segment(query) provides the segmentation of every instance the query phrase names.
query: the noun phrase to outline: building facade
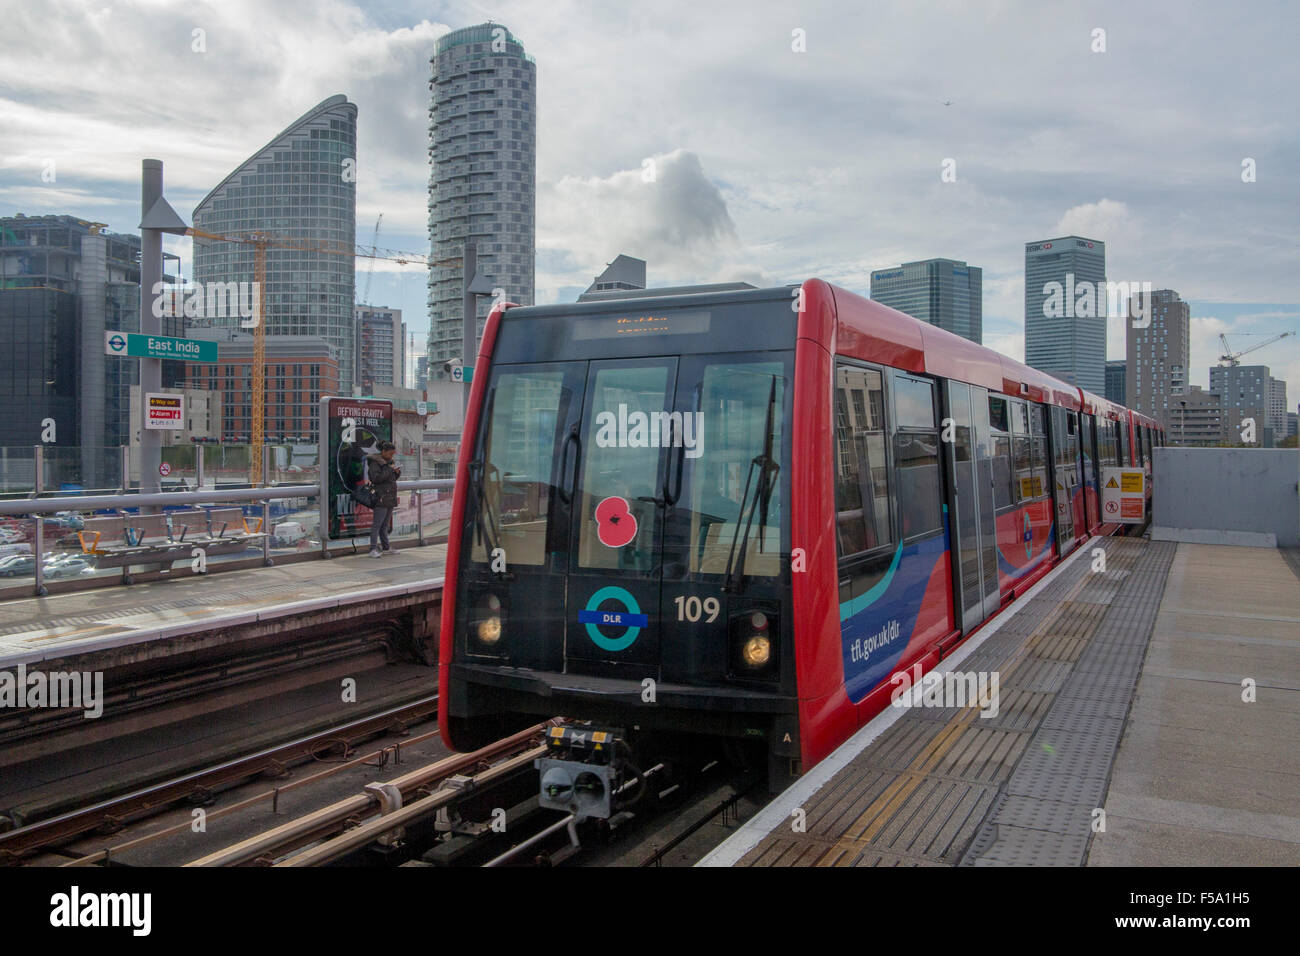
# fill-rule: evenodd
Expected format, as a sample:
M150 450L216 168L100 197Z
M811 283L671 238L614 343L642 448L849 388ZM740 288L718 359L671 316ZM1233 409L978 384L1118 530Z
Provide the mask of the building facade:
M939 327L982 345L982 268L969 266L965 261L937 258L906 263L898 267L874 271L871 275L871 298L920 320Z
M1287 436L1287 383L1283 380L1270 377L1268 400L1268 415L1275 441L1279 441Z
M1210 371L1210 390L1221 396L1223 425L1223 441L1228 444L1241 444L1243 440L1243 426L1246 419L1253 420L1255 428L1255 444L1264 446L1273 433L1269 413L1272 380L1267 366L1211 366Z
M1025 247L1025 363L1100 395L1105 389L1106 335L1106 274L1104 242L1076 236L1058 238L1027 243Z
M317 336L266 336L265 440L269 443L313 443L318 441L320 400L323 396L340 394L340 372L339 349ZM252 333L233 329L189 328L186 334L190 337L217 341L219 360L215 363L189 363L186 385L191 388L205 388L222 393L221 442L243 444L251 441L252 378L254 343Z
M1207 391L1198 386L1188 386L1184 393L1171 401L1169 425L1166 432L1171 445L1217 446L1224 442L1222 403L1220 393Z
M429 237L433 259L460 257L467 240L476 243L477 271L516 304L531 305L534 301L536 158L536 67L518 39L501 25L488 23L457 30L438 38L431 64L429 127L431 168L428 193ZM428 281L429 329L428 350L430 375L446 379L445 362L463 356L463 276L460 266L430 268ZM477 331L480 336L492 297L478 297Z
M402 320L402 310L379 306L356 306L357 340L356 347L358 375L357 382L363 394L373 394L374 387L404 388L407 356L405 326Z
M579 297L577 301L586 301L594 297L594 293L617 291L627 291L644 290L646 286L646 264L645 260L619 254Z
M1154 418L1168 429L1170 421L1170 411L1187 391L1189 366L1190 307L1174 290L1154 290L1146 307L1146 316L1140 321L1135 320L1131 310L1126 324L1126 354L1128 358L1125 391L1130 400L1124 403L1135 410Z
M1105 388L1104 397L1110 401L1125 405L1126 390L1127 360L1107 360L1105 368Z
M261 148L213 189L193 211L194 227L220 236L266 233L286 241L281 249L273 241L266 250L265 327L269 336L318 336L337 350L342 387L350 389L353 379L355 272L356 142L357 107L337 94L316 105ZM212 282L253 282L255 249L249 244L194 239L194 278L205 287ZM237 327L240 316L204 316L211 327Z
M73 457L59 455L59 481L86 487L115 487L120 481L120 447L130 444L133 428L129 389L139 381L139 361L104 354L106 332L140 332L140 237L112 233L102 224L66 215L0 217L0 396L8 412L0 421L0 446L31 446L38 443L79 448ZM162 384L171 387L183 377L185 362L163 361ZM181 335L181 320L164 316L162 334ZM55 423L54 440L45 443L46 421Z

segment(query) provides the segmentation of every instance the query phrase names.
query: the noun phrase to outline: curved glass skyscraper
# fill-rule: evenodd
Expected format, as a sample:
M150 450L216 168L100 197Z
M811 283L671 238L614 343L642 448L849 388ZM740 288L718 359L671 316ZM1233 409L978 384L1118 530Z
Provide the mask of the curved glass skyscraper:
M438 39L433 58L429 118L431 172L428 204L431 251L434 258L460 257L466 239L476 241L478 270L517 304L530 305L534 302L536 106L536 67L517 38L501 25L488 23L453 31ZM462 353L462 276L460 268L430 269L428 291L431 326L428 346L430 378L445 378L443 362ZM479 335L491 301L485 297L479 300Z
M351 250L355 242L357 107L340 94L324 100L293 123L228 176L195 208L192 221L197 229L216 234L269 233L276 236L327 243ZM340 389L350 395L353 380L354 256L267 247L266 334L319 336L340 350ZM205 286L212 282L253 282L255 249L247 244L194 240L195 279ZM204 317L211 326L230 326L241 321L238 316Z

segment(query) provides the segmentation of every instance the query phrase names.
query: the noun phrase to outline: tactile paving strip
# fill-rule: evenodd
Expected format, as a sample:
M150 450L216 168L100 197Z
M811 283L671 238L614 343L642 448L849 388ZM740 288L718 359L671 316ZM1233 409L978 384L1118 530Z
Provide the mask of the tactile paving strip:
M1071 573L1058 576L962 663L962 673L999 674L997 716L982 718L980 706L913 707L813 795L802 808L804 832L794 831L791 820L781 824L739 861L739 865L811 866L1012 865L1079 865L1086 854L1093 808L1100 806L1175 546L1162 549L1154 569L1139 561L1152 545L1140 539L1107 539L1092 545L1107 551L1107 573L1092 573L1085 555Z
M1107 568L1125 571L1103 616L1097 624L1039 728L1034 733L991 813L987 816L960 865L1083 865L1090 839L1092 810L1103 805L1112 768L1176 546L1172 543L1124 539L1107 549ZM1078 603L1081 608L1094 589L1086 586Z

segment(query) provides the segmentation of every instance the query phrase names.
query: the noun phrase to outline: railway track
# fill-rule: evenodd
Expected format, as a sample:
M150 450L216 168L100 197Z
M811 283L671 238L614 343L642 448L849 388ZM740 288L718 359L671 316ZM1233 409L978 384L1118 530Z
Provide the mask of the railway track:
M401 730L436 713L437 697L433 694L270 747L60 814L28 824L21 820L12 820L16 828L0 834L0 865L15 863L38 852L60 847L76 838L94 832L114 832L129 822L155 815L182 802L198 805L211 802L215 792L261 775L282 776L292 764L312 758L327 748L342 748L345 752L357 743L389 730ZM388 749L400 758L400 743ZM274 798L296 784L274 790Z

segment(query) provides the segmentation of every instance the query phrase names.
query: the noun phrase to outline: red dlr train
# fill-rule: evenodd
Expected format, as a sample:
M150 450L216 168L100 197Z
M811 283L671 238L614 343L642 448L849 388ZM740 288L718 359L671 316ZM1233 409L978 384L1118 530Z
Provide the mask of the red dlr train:
M888 703L896 671L931 668L1087 538L1120 530L1100 513L1100 465L1146 467L1163 436L1158 423L986 348L817 279L791 287L660 294L542 307L497 307L486 321L466 417L449 536L440 634L440 723L449 747L472 749L539 719L558 715L618 725L635 741L659 735L707 735L763 747L773 787L816 764Z

